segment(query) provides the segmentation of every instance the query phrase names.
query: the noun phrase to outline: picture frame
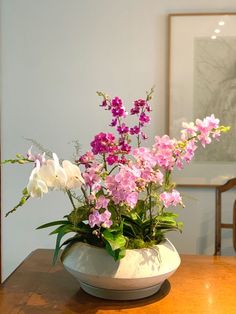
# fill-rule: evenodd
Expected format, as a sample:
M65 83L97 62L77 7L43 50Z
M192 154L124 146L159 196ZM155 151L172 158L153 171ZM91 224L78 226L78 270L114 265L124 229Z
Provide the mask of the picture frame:
M217 186L223 184L232 178L236 177L236 13L209 13L205 14L171 14L168 16L169 30L169 44L168 117L168 132L171 137L179 138L183 122L195 121L197 118L202 119L206 116L213 114L220 119L220 124L231 126L231 130L226 134L223 134L219 143L213 143L204 149L200 147L190 165L187 165L182 171L176 170L174 173L174 179L177 185L189 186Z

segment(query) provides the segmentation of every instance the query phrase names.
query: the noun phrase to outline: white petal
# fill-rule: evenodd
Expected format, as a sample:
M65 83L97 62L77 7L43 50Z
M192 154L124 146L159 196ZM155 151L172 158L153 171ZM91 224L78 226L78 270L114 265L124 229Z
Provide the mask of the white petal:
M30 180L27 186L28 193L32 196L30 197L42 197L43 195L43 194L48 192L48 190L47 186L45 182L39 179L33 179L35 180Z
M55 163L55 166L60 166L59 160L58 156L54 153L53 154L53 159Z
M78 166L73 164L69 161L68 160L64 160L62 163L63 167L67 175L67 184L66 182L67 189L80 188L82 184L83 182L84 184L84 180L81 174L80 170Z

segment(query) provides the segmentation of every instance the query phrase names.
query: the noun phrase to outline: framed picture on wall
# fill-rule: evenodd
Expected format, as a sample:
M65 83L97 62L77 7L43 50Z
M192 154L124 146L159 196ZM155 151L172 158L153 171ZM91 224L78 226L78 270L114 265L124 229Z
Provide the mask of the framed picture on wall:
M195 121L197 117L201 119L213 113L220 120L220 124L225 125L231 125L231 131L223 135L219 143L212 144L205 148L198 149L192 163L183 170L175 172L175 180L177 184L188 185L201 185L212 186L222 184L231 178L236 177L236 13L225 13L221 14L175 14L169 15L169 122L168 129L171 137L178 137L183 121Z

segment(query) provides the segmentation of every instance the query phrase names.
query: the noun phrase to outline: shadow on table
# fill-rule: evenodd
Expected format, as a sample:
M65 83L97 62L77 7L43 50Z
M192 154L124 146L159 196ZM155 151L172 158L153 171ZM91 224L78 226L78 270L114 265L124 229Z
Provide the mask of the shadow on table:
M86 313L91 313L91 314L99 312L102 310L106 311L107 310L119 311L131 308L135 308L144 306L153 303L155 303L167 296L170 291L171 287L170 283L167 279L163 284L160 290L155 294L149 297L143 299L137 300L119 301L121 300L106 300L91 296L85 292L81 289L71 298L67 304L67 308L74 312L79 311L79 313L83 313L83 308Z

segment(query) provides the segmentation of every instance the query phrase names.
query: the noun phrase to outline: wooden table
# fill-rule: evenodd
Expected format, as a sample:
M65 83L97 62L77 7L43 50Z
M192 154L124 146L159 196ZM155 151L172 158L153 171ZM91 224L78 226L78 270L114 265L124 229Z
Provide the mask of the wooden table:
M119 313L166 314L190 314L194 313L201 314L207 313L222 314L232 314L236 313L236 257L205 256L181 255L182 262L180 267L174 275L167 281L163 285L161 289L156 295L142 300L134 301L112 301L99 299L88 295L80 289L77 281L68 273L63 268L61 264L53 267L51 264L52 254L52 250L46 250L40 249L33 252L7 280L1 285L0 292L0 314L10 314L52 314L56 313L71 314L75 313L96 314L106 313L107 314Z

